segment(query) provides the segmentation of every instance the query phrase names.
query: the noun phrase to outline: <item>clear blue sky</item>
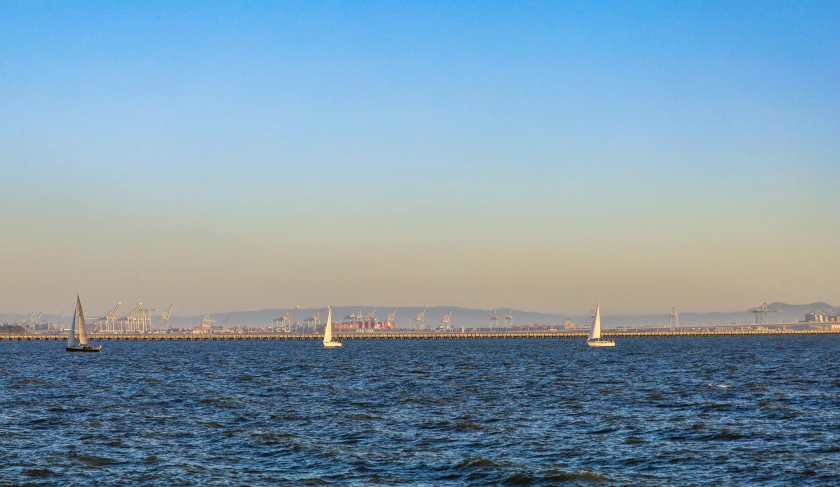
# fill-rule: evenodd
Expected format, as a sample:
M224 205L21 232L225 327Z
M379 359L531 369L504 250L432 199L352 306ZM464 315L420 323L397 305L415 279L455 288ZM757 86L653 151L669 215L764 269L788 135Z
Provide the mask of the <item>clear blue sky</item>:
M740 309L766 302L840 301L840 202L840 2L360 2L5 2L0 5L0 239L0 311L69 310L76 291L101 312L119 301L178 306L182 313L324 304L453 305L582 313L598 299L614 312Z

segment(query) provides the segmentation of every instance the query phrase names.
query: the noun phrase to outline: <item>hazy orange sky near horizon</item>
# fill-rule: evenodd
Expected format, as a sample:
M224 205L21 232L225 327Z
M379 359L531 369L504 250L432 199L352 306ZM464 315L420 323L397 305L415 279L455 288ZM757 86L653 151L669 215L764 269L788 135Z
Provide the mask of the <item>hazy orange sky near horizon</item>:
M840 42L835 5L711 5L598 7L539 2L527 5L327 4L218 6L203 15L183 5L70 7L62 4L0 5L0 58L0 108L0 312L68 313L78 292L90 312L103 313L120 301L163 309L174 302L176 314L332 305L501 307L571 315L585 315L598 300L614 314L667 313L673 305L684 312L739 311L768 302L840 304L840 136Z

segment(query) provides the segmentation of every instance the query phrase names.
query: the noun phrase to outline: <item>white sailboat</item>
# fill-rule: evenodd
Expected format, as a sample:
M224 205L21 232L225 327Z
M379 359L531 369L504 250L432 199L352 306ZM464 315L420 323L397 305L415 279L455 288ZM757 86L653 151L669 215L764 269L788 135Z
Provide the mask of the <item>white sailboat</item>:
M323 342L324 346L328 348L333 347L341 347L343 343L339 340L333 338L332 329L331 306L327 306L328 314L325 329Z
M612 340L602 340L601 337L600 308L599 302L596 306L595 314L591 330L586 343L591 347L611 347L615 346L615 342Z
M77 294L77 304L72 324L70 329L66 346L66 351L71 352L98 352L102 349L101 345L97 347L89 344L89 339L87 334L84 316L79 296ZM78 321L78 341L76 337L77 323Z

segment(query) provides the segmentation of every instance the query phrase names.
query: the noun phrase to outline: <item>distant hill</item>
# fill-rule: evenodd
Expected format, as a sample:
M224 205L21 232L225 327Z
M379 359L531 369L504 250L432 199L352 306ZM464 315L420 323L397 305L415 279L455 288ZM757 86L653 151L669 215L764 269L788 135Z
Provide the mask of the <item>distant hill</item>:
M442 306L427 308L425 315L426 326L437 326L448 311L452 308L452 323L454 327L464 327L489 326L492 310ZM686 313L679 313L680 325L744 323L754 323L754 316L749 309L740 312ZM579 326L589 326L590 319L589 315L565 315L512 310L515 325L549 324L562 325L567 318ZM262 324L271 325L273 319L280 317L288 310L271 309L269 310L223 313L214 313L210 316L220 324L230 315L229 323L253 326ZM795 322L803 320L805 313L819 308L826 310L833 306L821 302L803 305L790 305L783 303L773 303L768 305L770 309L781 310L767 314L767 322ZM660 314L640 315L617 315L603 314L602 321L605 328L626 325L642 325L659 326L669 324L668 312ZM413 319L422 309L421 307L406 307L397 309L396 322L400 328L407 328ZM342 306L333 308L334 322L359 310L366 314L373 308L368 306ZM182 326L199 325L201 316L171 318L173 325ZM301 321L312 316L318 309L300 309L294 316L292 321ZM394 307L379 307L376 312L378 319L383 319ZM497 309L500 325L504 325L504 319L507 309Z
M439 306L428 308L425 315L426 326L437 326L445 314L452 308L452 323L454 327L488 327L492 310ZM288 309L265 309L267 310L211 313L211 317L220 325L230 315L229 326L271 326L274 318L281 317ZM680 325L752 323L755 318L750 309L738 312L679 313ZM579 326L589 326L590 316L552 314L513 310L514 325L550 324L562 325L567 318ZM768 313L766 322L797 322L803 320L805 314L818 308L826 311L833 306L823 302L792 306L784 303L770 303L769 308L781 311ZM641 315L610 315L607 308L603 308L602 322L605 328L627 325L639 325L660 326L668 324L668 313ZM407 329L415 316L421 311L422 307L406 307L397 309L396 321L399 327ZM371 306L341 306L333 308L333 317L336 322L360 309L364 314L370 312ZM171 321L174 327L190 327L199 326L203 315L190 316L172 316ZM72 316L43 315L42 320L69 326ZM308 308L298 310L292 321L303 321L319 309ZM20 314L0 313L0 323L12 323L26 317ZM378 307L375 315L382 320L394 307ZM497 310L500 326L504 324L504 319L507 309L501 309Z
M14 325L0 325L0 334L23 334L25 331L22 326Z

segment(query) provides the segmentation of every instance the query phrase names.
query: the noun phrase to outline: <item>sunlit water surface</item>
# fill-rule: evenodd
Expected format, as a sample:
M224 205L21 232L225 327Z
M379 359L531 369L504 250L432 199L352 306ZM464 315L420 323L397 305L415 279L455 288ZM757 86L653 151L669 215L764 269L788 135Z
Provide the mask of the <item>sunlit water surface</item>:
M589 349L581 340L420 341L397 342L347 341L342 349L325 349L317 342L105 342L101 354L67 354L61 342L0 343L0 485L325 485L329 484L494 485L840 485L840 337L653 338L620 340L615 349Z

